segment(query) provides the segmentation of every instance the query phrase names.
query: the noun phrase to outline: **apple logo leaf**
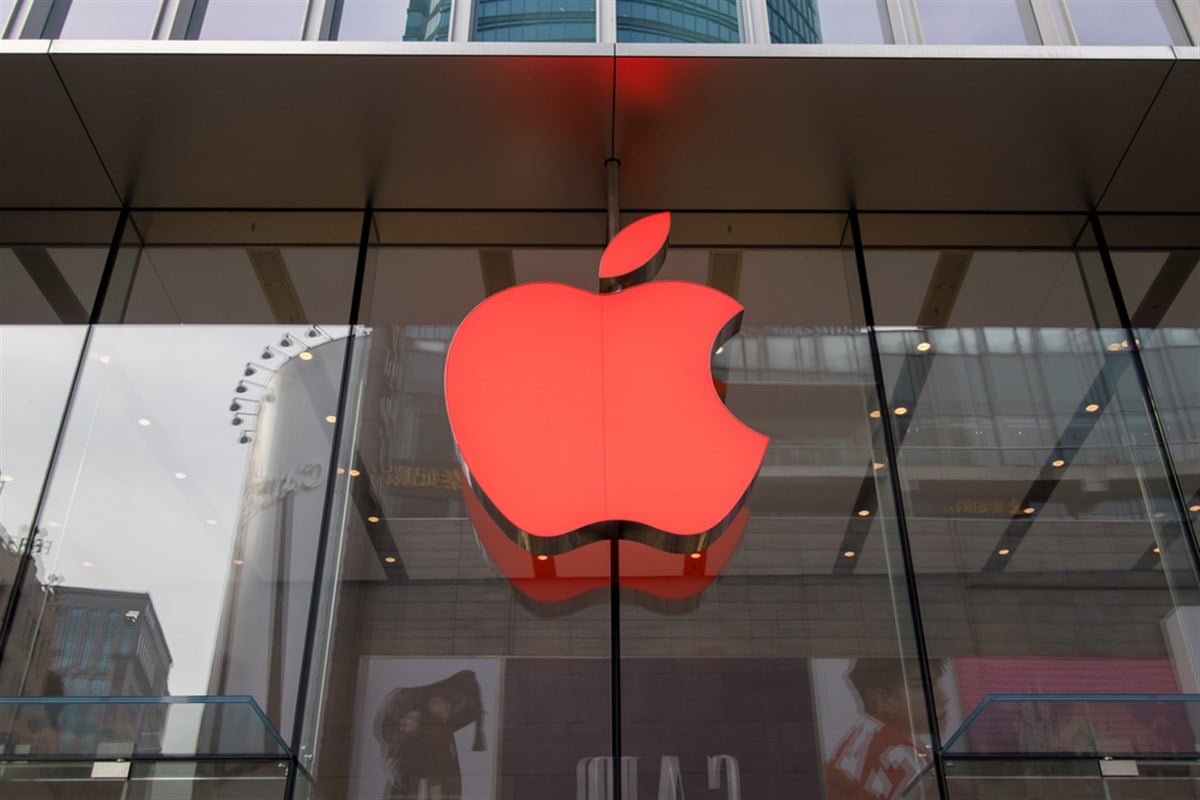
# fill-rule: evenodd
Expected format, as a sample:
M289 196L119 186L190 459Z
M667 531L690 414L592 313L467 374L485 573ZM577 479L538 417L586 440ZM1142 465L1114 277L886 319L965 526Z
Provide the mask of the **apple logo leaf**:
M671 217L670 212L661 212L643 218L623 228L606 247L601 259L599 271L601 293L614 293L638 284L650 281L657 274L665 260Z

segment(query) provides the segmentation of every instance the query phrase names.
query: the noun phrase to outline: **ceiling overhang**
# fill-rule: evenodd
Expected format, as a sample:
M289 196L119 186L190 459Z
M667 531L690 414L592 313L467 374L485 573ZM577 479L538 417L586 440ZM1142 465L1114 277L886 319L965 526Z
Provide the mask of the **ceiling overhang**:
M8 122L0 131L0 206L169 207L472 209L603 209L605 202L604 160L613 152L622 162L621 205L629 209L754 210L874 209L1200 211L1200 103L1200 48L973 48L796 46L432 45L349 43L0 42L0 97Z

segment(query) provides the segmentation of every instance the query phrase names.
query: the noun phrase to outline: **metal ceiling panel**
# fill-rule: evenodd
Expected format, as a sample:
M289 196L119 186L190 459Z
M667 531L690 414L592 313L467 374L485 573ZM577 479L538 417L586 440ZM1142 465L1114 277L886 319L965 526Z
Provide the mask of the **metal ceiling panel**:
M1032 48L572 45L509 46L349 43L59 42L49 48L70 99L42 55L4 50L42 73L37 79L0 82L18 119L45 119L38 129L17 128L19 147L0 150L7 168L4 203L108 203L91 176L102 173L79 145L85 134L67 112L73 102L125 202L142 207L216 207L456 209L603 209L605 162L613 136L622 165L621 201L625 209L722 210L873 209L1061 210L1086 208L1103 195L1167 74L1172 73L1104 203L1127 211L1190 207L1198 150L1190 145L1196 65L1169 48Z
M1170 48L1140 48L1134 60L1125 50L1085 48L1037 48L876 48L867 56L821 57L808 47L806 57L746 56L729 47L720 55L646 56L635 46L618 46L616 134L617 152L622 161L622 203L630 208L824 209L855 205L863 209L1057 210L1087 207L1100 197L1173 61ZM789 53L795 48L771 47L769 53Z
M1181 49L1180 54L1130 147L1100 205L1102 211L1153 210L1200 212L1200 48Z
M611 141L612 61L586 46L579 55L460 55L363 53L342 47L239 47L237 52L206 52L192 42L140 43L141 52L101 52L56 41L54 58L120 191L132 206L235 206L322 207L473 208L595 207L604 205L604 163Z
M51 207L112 206L118 202L96 154L47 53L49 43L44 41L0 41L0 207Z

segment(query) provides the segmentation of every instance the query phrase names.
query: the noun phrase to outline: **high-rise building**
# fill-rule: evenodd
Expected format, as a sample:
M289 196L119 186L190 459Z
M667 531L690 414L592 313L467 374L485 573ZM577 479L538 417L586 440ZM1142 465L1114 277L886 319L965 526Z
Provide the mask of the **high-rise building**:
M666 799L1195 797L1200 784L1200 155L1200 2L1189 0L0 0L0 797ZM545 281L596 294L601 256L618 229L659 211L672 212L662 280L698 284L743 308L737 335L696 340L694 385L649 392L683 355L621 386L579 342L586 315L539 307L488 333L487 387L463 401L503 445L501 490L470 468L476 446L446 412L446 366L467 316L487 300ZM636 472L641 502L688 511L719 494L680 486L680 474L707 480L735 459L714 433L741 424L769 438L747 493L704 531L601 518L569 531L540 531L506 517L506 492L531 493L534 506L573 511ZM686 419L687 438L580 477L563 464L611 435L568 389L577 380L618 394L645 443ZM634 362L667 348L642 327L621 338ZM694 322L681 301L644 320ZM635 302L637 286L580 303Z

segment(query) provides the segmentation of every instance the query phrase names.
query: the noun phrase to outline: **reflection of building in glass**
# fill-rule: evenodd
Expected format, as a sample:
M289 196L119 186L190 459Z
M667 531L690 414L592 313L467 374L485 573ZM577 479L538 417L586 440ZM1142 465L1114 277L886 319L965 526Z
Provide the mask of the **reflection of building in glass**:
M22 613L14 628L14 635L30 642L24 628L36 623L36 639L24 662L5 663L6 680L20 681L20 694L74 697L160 697L168 694L168 676L173 661L149 594L62 586L46 588L46 607L38 618ZM64 753L94 753L108 745L123 747L134 741L142 752L153 752L160 746L157 738L166 716L166 708L150 704L138 715L131 715L126 707L98 700L95 704L18 708L8 731L12 747L30 743L45 748L47 735L55 737L55 747Z
M61 679L65 696L161 696L167 694L167 679L172 659L149 594L61 586L54 589L50 601L55 611L55 621L50 645L52 653L50 667Z
M474 39L481 41L591 41L595 39L596 21L596 0L479 0L475 9Z

